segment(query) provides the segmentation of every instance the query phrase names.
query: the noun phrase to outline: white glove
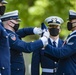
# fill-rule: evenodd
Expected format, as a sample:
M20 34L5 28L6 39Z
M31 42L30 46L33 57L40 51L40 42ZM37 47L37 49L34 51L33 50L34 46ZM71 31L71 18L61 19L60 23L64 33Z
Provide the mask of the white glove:
M45 47L48 43L48 39L50 36L50 34L48 30L43 33L43 37L39 38L41 39L44 46Z
M48 43L48 38L47 38L43 36L43 37L40 38L40 40L42 41L44 48Z
M41 35L42 33L42 29L40 28L35 27L33 30L33 33L36 34Z
M43 33L43 37L50 38L50 34L48 30Z

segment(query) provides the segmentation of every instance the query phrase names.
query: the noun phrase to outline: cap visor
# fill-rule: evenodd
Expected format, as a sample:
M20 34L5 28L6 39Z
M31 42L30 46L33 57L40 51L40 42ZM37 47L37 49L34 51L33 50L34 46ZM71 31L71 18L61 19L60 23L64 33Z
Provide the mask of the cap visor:
M48 26L53 25L59 25L61 24L53 23L49 23Z

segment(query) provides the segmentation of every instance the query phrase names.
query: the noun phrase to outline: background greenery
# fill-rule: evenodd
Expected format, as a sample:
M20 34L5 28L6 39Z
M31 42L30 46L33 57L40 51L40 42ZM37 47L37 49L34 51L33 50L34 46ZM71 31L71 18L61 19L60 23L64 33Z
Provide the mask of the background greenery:
M68 17L68 13L69 9L74 9L75 11L76 4L76 0L6 0L8 1L7 8L6 12L14 10L19 10L19 15L22 21L21 24L20 28L27 27L37 27L35 26L40 27L41 24L45 19L46 18L53 15L62 17L64 19L65 23L61 26L62 30L60 34L60 37L63 38L66 36L67 36L68 32L66 28L66 22ZM36 39L38 38L33 36L29 39L28 37L29 41L31 39Z
M7 0L8 2L6 12L15 10L19 10L19 16L21 19L22 20L20 28L27 27L40 27L41 24L45 19L46 18L50 16L54 16L52 15L57 16L59 16L63 18L64 20L64 24L61 26L62 30L60 34L60 36L63 40L69 33L69 31L67 31L66 26L66 24L69 13L68 11L71 9L76 10L76 0ZM31 39L30 37L26 37L23 39L27 41L31 41L39 38L37 37L39 36L31 36ZM32 59L28 56L27 60L28 62L32 62L31 61L28 61L28 59L29 57L29 60L30 60ZM30 74L25 74L28 75ZM26 64L28 64L27 62Z

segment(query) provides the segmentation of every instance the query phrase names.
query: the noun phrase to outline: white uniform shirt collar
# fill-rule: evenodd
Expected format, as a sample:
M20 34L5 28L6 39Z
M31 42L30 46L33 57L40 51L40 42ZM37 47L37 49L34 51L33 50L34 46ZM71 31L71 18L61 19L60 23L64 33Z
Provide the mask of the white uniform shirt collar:
M58 47L58 43L59 39L58 37L55 41L56 43L56 47ZM54 41L51 37L50 39L52 44L53 44Z

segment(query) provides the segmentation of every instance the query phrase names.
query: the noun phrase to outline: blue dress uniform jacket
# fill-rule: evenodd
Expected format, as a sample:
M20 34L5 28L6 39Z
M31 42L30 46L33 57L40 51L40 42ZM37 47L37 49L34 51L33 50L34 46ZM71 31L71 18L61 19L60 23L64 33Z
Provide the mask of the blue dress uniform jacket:
M27 28L27 29L21 29L21 30L17 31L17 34L9 30L7 30L8 34L9 34L10 52L11 52L11 75L25 75L25 65L24 65L24 59L23 59L23 55L22 52L26 52L26 53L29 53L39 48L41 48L43 45L41 40L35 41L35 42L30 42L30 43L27 43L21 40L21 38L27 35L33 34L33 29L30 28ZM30 32L29 31L30 31ZM18 35L17 35L18 34Z
M24 38L26 36L35 34L33 32L33 28L29 27L31 28L25 28L19 29L16 33L20 38Z
M0 74L3 75L10 75L10 55L9 44L8 35L6 31L3 27L3 25L0 21Z
M31 70L31 75L40 75L39 69L40 67L40 62L41 64L41 68L44 69L50 69L48 70L53 69L57 67L57 63L56 63L52 60L48 58L45 56L44 57L44 53L45 49L43 50L35 50L33 53L32 57ZM51 73L46 72L42 72L42 75L55 75L55 72ZM60 38L58 42L58 47L61 47L63 43L63 42ZM50 39L48 41L50 42L48 43L52 45L52 44Z
M58 68L57 75L76 75L76 31L73 31L75 32L71 32L73 33L69 35L66 41L66 42L63 47L59 48L55 48L50 45L47 45L45 49L45 52L49 53L51 55L56 57L60 59L59 61Z

